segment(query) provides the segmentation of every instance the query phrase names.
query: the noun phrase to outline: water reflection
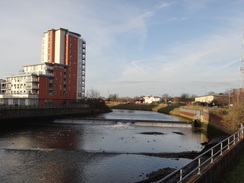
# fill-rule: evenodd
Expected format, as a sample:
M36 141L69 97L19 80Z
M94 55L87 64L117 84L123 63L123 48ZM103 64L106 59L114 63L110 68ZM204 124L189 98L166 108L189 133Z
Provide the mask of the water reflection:
M63 149L76 150L78 144L82 143L82 138L80 139L79 135L84 133L83 132L83 128L78 129L71 127L73 126L55 126L51 125L48 127L44 127L29 129L24 131L20 131L17 133L12 133L5 137L6 140L1 140L0 142L0 146L3 147L13 149L46 149L44 150L53 149Z
M81 182L85 183L98 182L116 182L121 183L128 182L135 182L146 178L146 174L159 169L167 167L177 168L187 163L191 159L182 159L162 158L142 155L141 152L154 153L170 152L193 151L200 151L203 147L199 144L203 141L201 133L196 133L190 128L167 128L160 126L138 126L131 123L111 122L106 123L96 122L87 122L77 119L75 120L65 120L57 121L51 124L29 128L3 135L0 138L0 156L1 160L0 169L0 182ZM134 118L145 119L145 116L156 119L179 120L170 116L165 116L160 114L140 111L116 111L118 112L105 114L100 116L102 118L114 118L123 115L122 119ZM134 115L138 117L131 117Z

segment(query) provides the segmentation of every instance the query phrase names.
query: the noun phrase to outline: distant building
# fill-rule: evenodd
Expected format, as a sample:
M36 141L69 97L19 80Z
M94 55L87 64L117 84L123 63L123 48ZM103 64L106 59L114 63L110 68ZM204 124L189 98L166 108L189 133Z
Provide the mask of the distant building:
M150 103L148 104L155 102L159 102L160 101L160 97L146 96L144 96L143 99L144 99L144 103Z
M195 102L210 103L214 100L215 96L213 95L204 95L206 96L201 96L195 97Z
M66 29L60 28L58 29L51 29L44 32L44 37L42 40L42 48L41 63L23 66L23 68L19 74L8 76L6 78L5 92L0 95L0 104L21 105L31 105L53 103L63 103L67 99L71 99L73 100L85 98L85 74L86 52L86 43L84 39L82 39L80 34L72 32Z
M228 95L224 95L224 94L222 95L207 95L203 96L195 97L195 102L198 103L203 103L215 105L223 105L221 106L229 105L230 101L230 96Z

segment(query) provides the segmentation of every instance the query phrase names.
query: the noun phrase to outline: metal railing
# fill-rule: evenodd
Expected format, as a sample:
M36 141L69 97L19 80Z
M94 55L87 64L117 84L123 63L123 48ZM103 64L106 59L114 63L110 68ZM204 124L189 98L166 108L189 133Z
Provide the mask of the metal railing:
M30 109L34 109L53 108L72 108L76 107L83 108L93 107L102 106L104 105L104 101L100 99L82 99L78 100L74 99L44 99L46 98L34 99L22 98L15 101L15 99L11 99L12 101L11 105L6 104L4 103L4 99L0 100L0 111L3 110L11 110ZM45 104L38 104L38 100L46 101L45 102ZM28 99L30 102L29 106L25 104L26 101L24 100Z
M155 183L163 183L168 182L166 183L175 182L180 183L185 181L195 174L201 175L203 168L208 164L212 164L214 163L214 159L219 156L222 156L224 152L227 152L230 148L231 146L235 146L236 143L243 139L244 135L244 129L242 124L241 128L235 133L225 139L209 149L194 159L189 163L183 167L179 169L176 170L170 174Z

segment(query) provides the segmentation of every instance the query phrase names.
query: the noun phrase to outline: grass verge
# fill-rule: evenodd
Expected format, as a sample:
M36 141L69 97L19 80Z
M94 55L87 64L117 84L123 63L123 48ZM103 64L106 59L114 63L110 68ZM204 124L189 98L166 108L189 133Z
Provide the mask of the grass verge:
M231 169L225 173L223 180L223 181L220 182L223 183L243 183L244 181L244 173L243 175L244 167L244 148L240 153L239 157L238 157L236 162L238 162L232 167L231 168Z

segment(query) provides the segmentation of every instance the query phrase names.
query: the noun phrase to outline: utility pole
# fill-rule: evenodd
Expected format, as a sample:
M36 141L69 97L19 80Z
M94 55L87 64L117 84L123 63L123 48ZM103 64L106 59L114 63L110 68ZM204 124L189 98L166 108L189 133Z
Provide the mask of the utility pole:
M240 88L244 88L244 58L243 56L240 60L242 64L241 68L240 66L240 71L242 76L241 77ZM244 33L243 36L243 41L242 48L244 48Z

